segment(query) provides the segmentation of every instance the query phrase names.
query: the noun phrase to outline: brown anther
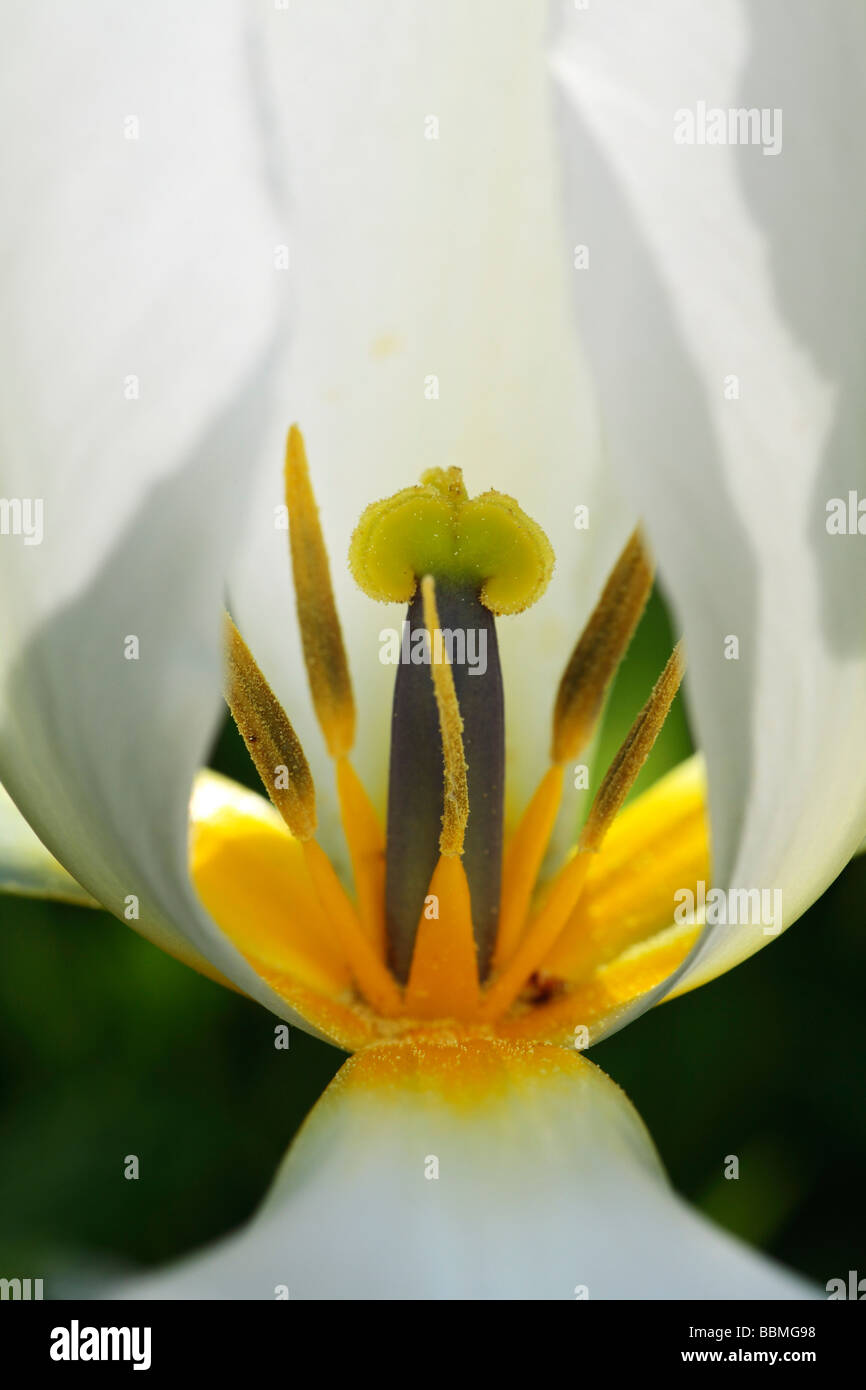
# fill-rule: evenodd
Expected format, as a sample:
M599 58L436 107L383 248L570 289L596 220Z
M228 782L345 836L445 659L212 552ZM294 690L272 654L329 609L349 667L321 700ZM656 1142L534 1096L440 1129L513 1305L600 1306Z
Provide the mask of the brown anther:
M580 851L591 851L597 849L641 770L664 723L682 680L685 668L683 646L681 641L675 647L647 702L636 719L607 772L595 797L579 841Z
M335 603L327 554L309 474L303 437L299 428L293 424L288 435L285 465L285 485L289 524L289 534L296 604L304 657L314 708L331 756L338 759L349 753L354 743L355 727L355 709L347 658Z
M288 718L269 686L231 618L225 615L227 673L226 700L269 797L279 811L292 833L301 841L311 840L316 830L316 812L314 784L302 747Z
M609 577L601 596L576 645L560 681L554 709L551 757L555 764L568 762L579 754L589 743L602 710L607 690L631 640L652 589L653 567L639 529L633 533Z

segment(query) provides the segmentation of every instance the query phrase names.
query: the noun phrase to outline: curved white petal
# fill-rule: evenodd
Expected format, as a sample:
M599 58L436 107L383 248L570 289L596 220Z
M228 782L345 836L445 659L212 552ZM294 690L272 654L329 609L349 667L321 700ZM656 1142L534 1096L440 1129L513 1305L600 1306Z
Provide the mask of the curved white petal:
M866 72L866 13L858 0L843 0L826 15L806 0L725 0L703 7L686 0L610 1L579 10L563 0L553 55L568 213L567 242L588 244L591 267L572 276L578 322L599 387L609 457L645 518L690 655L689 690L697 736L709 766L716 883L730 887L781 889L786 924L800 914L839 872L862 838L866 824L866 781L860 749L866 697L866 540L827 534L827 501L866 491L863 415L866 205L862 179L860 97ZM708 933L689 972L693 983L726 969L772 938L762 925L720 927ZM762 144L677 144L674 132L700 134L706 108L767 110Z
M281 462L285 427L296 418L305 432L360 706L358 767L380 804L384 803L393 668L379 663L380 629L400 626L403 610L373 603L357 591L345 567L350 535L366 503L416 481L428 466L461 465L471 493L493 486L514 496L548 531L559 561L548 595L530 613L498 623L504 654L509 751L509 795L523 800L547 764L550 713L560 671L632 522L608 475L599 470L596 421L567 300L569 269L559 249L560 211L544 46L547 18L544 7L515 0L449 0L435 5L298 1L270 15L267 45L279 139L286 155L293 219L290 274L297 291L297 318L282 381L282 415L269 442L266 479L255 509L256 527L231 592L239 625L300 733L324 804L332 779L311 710L295 624L285 530L275 529L275 510L282 502ZM573 509L589 506L590 530L575 530Z
M256 74L242 6L229 0L139 4L100 0L76 7L36 0L5 22L1 179L7 208L2 227L4 311L0 344L0 493L31 506L0 535L0 778L45 845L94 896L175 954L212 965L277 1012L286 1012L200 909L187 877L187 796L221 712L220 625L226 573L245 511L251 456L269 396L267 375L281 303L273 246L285 234L274 221L256 100Z
M99 905L57 861L44 846L4 789L0 786L0 891L31 897L41 897L94 907Z
M669 1188L655 1150L635 1110L615 1084L584 1058L559 1050L441 1038L387 1045L359 1054L345 1065L306 1123L256 1218L235 1236L163 1273L126 1284L112 1296L152 1299L218 1298L267 1299L342 1299L809 1298L814 1292L805 1282L756 1254L694 1214Z

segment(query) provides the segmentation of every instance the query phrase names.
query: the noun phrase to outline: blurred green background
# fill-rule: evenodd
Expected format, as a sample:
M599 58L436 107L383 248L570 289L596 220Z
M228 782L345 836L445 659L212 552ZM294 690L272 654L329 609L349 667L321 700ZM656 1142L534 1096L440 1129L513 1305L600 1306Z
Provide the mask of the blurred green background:
M0 1274L39 1277L90 1255L101 1268L160 1263L232 1228L255 1208L298 1125L344 1059L342 1054L293 1028L289 1051L275 1051L272 1016L161 954L105 913L5 897L0 911ZM727 1228L823 1284L853 1268L866 1275L863 1184L866 1130L862 1083L866 1046L862 1025L866 964L866 856L853 863L798 925L730 975L658 1009L593 1050L590 1056L624 1087L645 1119L678 1190ZM596 781L660 670L672 642L664 604L655 595L619 674L592 769ZM643 775L644 785L690 750L688 731L679 701ZM257 779L228 720L212 761L219 769L255 787ZM135 1153L140 1159L140 1180L123 1180L123 1157ZM725 1158L739 1155L740 1180L724 1180Z

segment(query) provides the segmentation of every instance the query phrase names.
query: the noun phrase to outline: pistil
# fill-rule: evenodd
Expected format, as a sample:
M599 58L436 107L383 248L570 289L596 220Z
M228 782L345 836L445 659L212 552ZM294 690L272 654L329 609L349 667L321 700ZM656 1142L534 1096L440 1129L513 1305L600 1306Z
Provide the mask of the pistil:
M448 852L456 824L453 787L447 790L444 774L450 761L445 757L435 687L438 667L410 662L398 665L393 698L386 847L386 924L390 963L398 979L408 980L418 924L440 851L440 835L446 810L448 838L441 848ZM461 834L464 866L469 885L476 946L482 979L488 970L498 923L501 882L504 794L504 709L500 663L494 618L472 591L439 581L435 587L444 649L457 652L472 631L486 644L486 670L453 660L448 669L462 726L468 822ZM420 586L408 609L410 638L420 631L427 637L423 594Z

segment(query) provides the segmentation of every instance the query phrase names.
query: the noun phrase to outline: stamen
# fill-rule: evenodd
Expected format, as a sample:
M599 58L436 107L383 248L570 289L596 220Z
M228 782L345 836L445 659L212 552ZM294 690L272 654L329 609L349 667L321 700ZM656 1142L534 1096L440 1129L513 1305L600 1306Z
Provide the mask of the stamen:
M316 830L315 788L303 749L287 716L274 695L232 620L227 614L225 620L227 667L226 700L270 799L277 808L294 836L301 841L310 841Z
M463 743L463 723L457 698L452 671L445 652L436 601L435 580L427 574L421 584L424 617L431 646L431 673L438 712L444 762L444 801L439 849L443 856L462 855L469 811L467 768Z
M635 530L609 577L601 596L578 641L561 679L554 708L551 759L555 764L567 763L585 748L593 735L610 684L624 656L647 602L653 584L653 566L644 546L640 530Z
M489 1020L504 1012L516 998L527 979L540 967L571 916L584 886L592 855L600 849L605 835L647 758L668 714L684 674L684 658L681 642L674 650L649 699L637 718L597 792L575 852L555 877L546 900L529 927L512 960L488 991L481 1009L481 1016Z
M289 534L297 612L304 656L314 708L331 756L337 758L346 755L353 747L355 730L355 710L347 659L333 594L328 559L309 473L303 437L299 428L293 424L288 435L285 464L285 484L289 523Z
M442 855L429 885L428 896L432 911L423 913L418 929L405 1001L405 1011L410 1017L470 1019L477 1012L479 997L478 967L469 886L463 864L459 857Z
M313 837L316 828L315 795L311 774L300 744L289 721L231 619L226 614L228 680L226 699L265 787L295 837L302 842L308 869L325 914L335 931L341 949L361 993L381 1014L392 1016L401 1011L401 993L362 928L361 923L328 858Z
M551 757L554 765L545 775L524 812L506 850L503 874L502 905L496 943L495 966L502 969L512 955L525 923L528 905L561 805L565 765L578 755L592 739L611 681L632 638L652 588L653 568L638 529L633 533L609 577L600 598L575 647L561 679L554 708Z
M355 709L347 658L333 592L328 559L310 478L303 436L296 424L289 431L286 451L285 478L290 544L297 611L304 656L315 712L330 753L336 761L337 785L341 817L349 849L361 920L366 933L382 955L384 948L384 835L370 800L347 758L355 737Z

